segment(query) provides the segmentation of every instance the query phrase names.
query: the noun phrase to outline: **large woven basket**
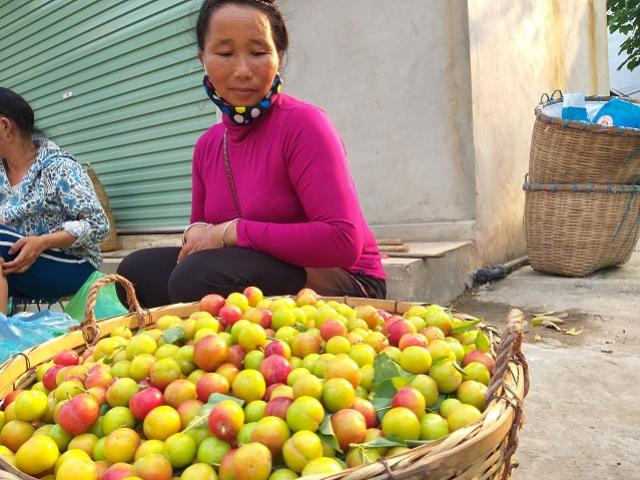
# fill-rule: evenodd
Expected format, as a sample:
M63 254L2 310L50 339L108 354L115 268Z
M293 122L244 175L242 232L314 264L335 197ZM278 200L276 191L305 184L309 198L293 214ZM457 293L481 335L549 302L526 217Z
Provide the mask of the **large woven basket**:
M526 361L521 351L523 316L519 310L512 310L509 315L508 332L503 338L496 329L482 325L497 352L495 373L487 390L488 403L481 419L433 443L412 449L407 453L384 459L376 463L352 469L330 476L304 477L325 480L404 479L458 480L467 479L505 479L510 477L512 455L517 447L519 430L523 421L523 403L528 387L528 374ZM34 383L36 366L49 360L59 351L71 348L82 351L120 326L127 326L133 330L150 325L163 315L170 314L185 317L198 310L198 304L177 304L146 311L140 308L130 283L118 275L109 275L98 281L92 289L87 304L87 319L78 330L28 350L0 365L0 399L15 388L24 388ZM96 323L93 311L97 290L108 283L121 282L126 291L134 313ZM396 313L405 313L413 304L399 302L341 297L333 298L353 306L368 304ZM30 480L34 478L17 470L0 457L0 479L13 480L19 479Z
M118 240L116 230L116 225L114 215L112 210L110 207L108 198L105 190L91 164L87 164L85 167L88 175L92 182L96 194L107 217L109 225L109 235L107 239L99 245L102 252L110 252L118 249Z
M529 177L531 181L544 184L559 183L596 183L631 184L634 178L640 174L640 129L611 127L585 122L564 120L548 113L548 108L562 102L562 97L549 99L538 106L535 111L536 118L533 131L529 167ZM592 96L585 99L592 102L605 102L612 98Z
M551 97L536 108L536 119L533 132L528 177L523 187L526 192L524 221L529 260L532 268L540 272L579 277L587 275L601 268L621 265L627 262L632 254L640 233L640 190L638 186L640 178L640 129L609 127L581 121L567 121L551 114L552 109L558 110L563 99ZM589 102L606 102L612 97L586 97Z
M581 277L605 267L621 265L629 261L640 234L640 185L584 185L533 184L527 182L524 187L526 191L525 204L525 233L530 264L537 271L568 276Z

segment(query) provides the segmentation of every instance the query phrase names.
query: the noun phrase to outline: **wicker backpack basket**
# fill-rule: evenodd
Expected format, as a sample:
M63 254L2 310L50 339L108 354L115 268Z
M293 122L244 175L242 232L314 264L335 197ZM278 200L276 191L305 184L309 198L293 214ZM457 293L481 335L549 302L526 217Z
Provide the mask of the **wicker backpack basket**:
M487 407L479 420L450 434L438 441L412 449L406 453L383 459L375 463L343 471L338 474L304 478L330 480L356 480L373 479L377 480L408 479L456 480L469 479L506 479L510 477L512 456L518 446L518 436L523 420L523 402L529 386L527 363L521 351L523 313L513 309L509 314L508 329L504 338L493 327L481 326L490 339L496 354L496 367L487 391ZM131 283L116 274L100 279L91 290L86 307L86 320L77 330L16 355L0 366L0 399L16 388L26 388L35 382L35 367L51 359L59 350L74 349L81 352L109 334L118 327L125 326L135 330L151 325L161 316L170 314L185 317L198 310L198 303L178 304L147 310L140 308ZM133 313L96 323L93 312L98 289L111 282L119 282L125 289ZM341 297L325 299L341 301L353 307L368 304L399 314L406 312L413 304L390 301ZM19 471L0 456L0 480L37 480Z
M524 222L530 265L537 271L568 276L582 277L604 267L622 265L628 261L640 235L640 133L640 129L609 127L591 123L565 120L549 114L546 109L562 102L562 98L551 97L536 107L528 176L523 187L526 192ZM587 101L604 102L612 97L587 97Z
M112 210L110 207L108 198L105 190L91 164L87 163L85 167L87 173L92 182L96 194L104 210L108 220L109 226L109 235L107 239L99 245L102 252L108 252L117 250L118 246L118 240L116 230L116 225L114 215Z

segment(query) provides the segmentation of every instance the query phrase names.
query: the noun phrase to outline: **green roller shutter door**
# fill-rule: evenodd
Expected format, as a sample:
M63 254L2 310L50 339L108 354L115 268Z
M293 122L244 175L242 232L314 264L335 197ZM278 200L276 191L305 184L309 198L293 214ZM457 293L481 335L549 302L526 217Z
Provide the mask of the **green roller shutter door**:
M197 49L193 29L200 2L192 0L111 0L107 1L67 0L36 1L11 0L0 2L0 85L13 89L30 102L36 114L37 125L58 144L75 155L81 163L91 162L106 189L119 231L172 230L182 228L188 223L191 195L191 159L193 146L199 135L216 121L213 105L208 101L201 87L202 69L195 56Z

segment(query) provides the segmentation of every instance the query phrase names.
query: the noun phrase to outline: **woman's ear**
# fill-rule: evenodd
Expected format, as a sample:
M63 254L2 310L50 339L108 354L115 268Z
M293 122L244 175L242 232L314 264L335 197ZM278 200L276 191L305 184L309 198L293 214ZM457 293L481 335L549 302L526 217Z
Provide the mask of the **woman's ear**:
M6 117L0 115L0 138L9 141L13 138L12 132L13 126L10 120Z
M197 56L197 57L206 73L206 70L204 66L203 57L202 51L198 51Z

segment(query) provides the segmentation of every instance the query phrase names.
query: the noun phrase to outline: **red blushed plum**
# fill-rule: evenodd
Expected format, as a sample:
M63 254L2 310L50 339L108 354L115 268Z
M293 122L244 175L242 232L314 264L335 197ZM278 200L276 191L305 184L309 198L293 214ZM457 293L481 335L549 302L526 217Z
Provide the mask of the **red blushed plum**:
M336 319L330 318L324 321L320 329L320 333L323 340L326 341L335 336L346 336L348 332L346 327L343 323Z
M251 434L251 441L260 443L266 446L270 451L273 457L277 457L281 453L283 445L290 437L291 433L287 424L282 418L272 416L268 416L260 419Z
M416 329L412 322L402 319L395 322L389 326L389 340L392 345L398 346L399 342L403 335L410 333L416 333Z
M54 364L66 366L71 366L79 364L79 355L73 350L65 350L60 352L59 352L54 356L53 360Z
M453 326L453 318L441 307L437 305L430 305L426 310L424 317L426 327L436 327L443 331L445 336L449 334Z
M249 286L244 289L243 292L244 295L247 299L251 307L256 307L258 303L264 299L264 295L262 291L258 287L254 286Z
M243 361L246 354L245 350L243 349L241 345L232 345L229 349L228 354L226 360L229 363L233 364L237 369L242 369Z
M264 396L266 388L265 380L260 372L255 370L243 370L237 374L232 383L231 388L234 396L248 402L262 399Z
M141 458L135 461L133 465L133 474L143 480L171 480L173 474L172 467L168 459L163 455L159 453L152 453Z
M203 297L200 302L199 306L199 310L207 312L214 316L218 316L221 309L225 303L225 298L217 294L208 294Z
M271 453L267 447L259 443L252 442L241 446L233 457L232 462L232 469L235 480L267 480L271 473L272 461Z
M161 390L163 390L172 382L178 379L183 375L179 364L172 358L164 358L154 363L151 367L149 377L153 386Z
M277 355L273 355L264 359L260 366L260 371L264 378L267 385L270 385L276 383L282 383L286 385L287 377L291 371L291 367L289 361L284 357Z
M266 308L255 308L251 310L247 316L247 318L250 322L255 323L260 325L265 329L270 327L271 325L272 312Z
M164 391L164 395L165 403L177 409L179 405L188 400L196 399L197 396L196 391L196 386L191 382L185 379L177 379L169 384Z
M61 406L57 414L57 421L66 432L74 436L88 432L99 416L99 406L96 400L90 394L83 393L76 396Z
M378 424L375 407L373 405L370 401L359 397L356 397L351 408L360 412L364 417L366 422L367 428L375 428Z
M177 407L177 411L180 415L181 421L182 426L185 427L198 415L204 403L196 399L188 400L183 402Z
M133 475L133 468L130 464L122 462L118 462L108 467L102 479L103 480L122 480Z
M378 309L377 312L378 315L382 320L384 322L392 316L394 315L384 310Z
M445 340L445 336L443 332L437 327L426 327L419 332L424 335L427 339L430 342L434 340Z
M296 335L291 344L291 348L293 355L299 358L303 358L310 354L319 353L321 349L321 341L317 336L309 332L305 332L298 335Z
M287 359L291 357L291 349L289 345L285 342L281 340L273 340L265 347L264 352L264 358L266 358L275 355L281 356Z
M18 420L13 420L6 423L0 432L0 444L15 453L29 438L31 438L35 430L31 423Z
M273 391L277 388L284 385L285 384L279 383L275 383L268 386L266 390L264 396L264 400L268 402L270 399L271 401Z
M389 329L395 322L399 321L404 320L404 318L398 315L391 315L385 320L383 325L382 332L384 335L388 337L389 333Z
M239 306L226 304L220 310L218 315L220 318L221 323L225 329L233 325L241 319L243 314L242 310Z
M132 379L123 377L124 378L118 378L114 380L107 390L106 395L107 401L112 407L119 406L127 406L131 397L138 392L139 388L138 384Z
M292 398L284 397L276 397L268 402L264 414L266 416L275 416L280 418L286 421L286 416L288 408L293 402Z
M334 433L342 450L347 451L352 443L361 443L364 441L367 431L366 421L363 415L358 411L354 409L344 409L337 412L331 416L331 422Z
M238 449L232 449L225 454L220 463L219 470L219 480L237 480L235 474L233 470L233 459L237 453Z
M217 373L206 373L201 377L196 386L196 392L198 400L206 403L210 395L213 393L227 394L230 388L230 384L227 378Z
M155 408L164 404L164 398L162 392L156 388L152 387L149 387L133 395L129 401L129 408L137 420L144 420L148 413Z
M324 374L324 378L327 380L334 378L343 378L349 381L355 389L360 384L361 380L361 372L359 367L356 362L346 355L339 355L334 358L329 360L326 364Z
M224 363L215 370L215 372L225 377L230 384L231 385L237 376L240 372L240 369L234 365L230 363Z
M208 423L210 431L218 438L231 443L235 438L238 432L244 423L244 411L238 404L230 400L225 400L215 405L209 415Z
M215 335L210 335L204 337L197 342L194 347L194 363L201 369L208 372L212 372L225 362L229 348L222 337Z
M320 297L315 291L309 288L303 288L296 294L295 299L296 304L300 307L306 305L310 305L314 306L318 304Z
M93 369L84 380L84 384L85 388L100 387L107 389L112 379L112 375L105 369Z
M108 434L104 443L104 457L106 461L112 464L120 462L132 462L137 449L140 445L140 436L136 432L129 428L119 428Z
M86 393L87 393L94 397L100 406L106 403L106 388L98 386L95 386L90 388L86 389Z
M401 351L410 346L415 346L426 347L428 342L425 336L419 333L407 333L401 337L397 347L400 348Z
M15 399L20 393L24 391L23 389L16 389L7 394L3 400L2 405L2 410L6 410L6 409ZM49 391L50 389L49 388L47 387Z
M486 366L490 373L493 374L495 367L495 360L491 356L491 355L481 350L476 349L466 354L463 360L463 366L465 367L473 362L478 362Z
M400 407L404 407L410 410L420 419L425 413L426 407L425 400L421 393L415 388L407 386L408 387L403 387L398 390L392 399L392 408Z
M45 373L42 380L45 387L50 391L55 389L58 385L57 380L57 375L60 370L65 367L62 365L55 365L48 369Z
M365 305L356 307L356 314L357 318L364 319L370 329L374 330L383 319L378 312L376 308L370 305Z

